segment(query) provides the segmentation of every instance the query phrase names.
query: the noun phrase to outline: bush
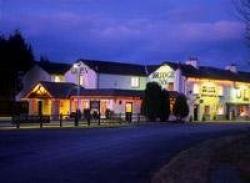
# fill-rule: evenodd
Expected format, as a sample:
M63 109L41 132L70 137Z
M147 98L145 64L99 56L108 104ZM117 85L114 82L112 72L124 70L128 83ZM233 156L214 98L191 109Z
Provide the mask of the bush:
M162 121L167 121L170 113L170 105L169 94L166 90L162 90L161 86L158 83L154 82L149 82L146 87L145 94L142 104L142 114L146 116L150 121L156 121L158 117Z
M156 119L159 115L161 106L161 87L158 83L154 82L148 82L146 86L144 100L143 98L142 113L151 121L156 121Z
M170 113L170 101L169 92L167 90L163 89L161 93L161 100L160 98L161 103L160 114L160 118L161 122L163 122L168 121L168 120Z
M178 120L183 121L183 118L187 117L189 113L189 107L187 101L187 99L185 95L181 95L177 96L173 109L173 112L177 119Z

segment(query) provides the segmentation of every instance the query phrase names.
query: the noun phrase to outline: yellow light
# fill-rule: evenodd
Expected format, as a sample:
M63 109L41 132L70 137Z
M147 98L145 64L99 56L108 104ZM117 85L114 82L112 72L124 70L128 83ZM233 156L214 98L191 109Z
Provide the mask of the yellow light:
M61 82L61 80L60 76L56 75L55 78L55 82Z

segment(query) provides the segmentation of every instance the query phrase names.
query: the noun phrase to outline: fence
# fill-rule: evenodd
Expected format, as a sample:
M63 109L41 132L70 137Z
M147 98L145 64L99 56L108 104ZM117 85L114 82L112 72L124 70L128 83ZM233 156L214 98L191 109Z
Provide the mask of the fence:
M13 116L12 119L12 125L16 127L16 128L25 127L41 127L39 128L48 127L72 127L83 126L81 127L87 126L85 127L92 126L107 126L114 125L129 124L133 124L143 122L145 122L145 117L142 115L137 113L132 114L121 113L117 114L113 114L107 117L91 116L87 118L83 116L75 115L53 115L49 116L43 115L23 115Z

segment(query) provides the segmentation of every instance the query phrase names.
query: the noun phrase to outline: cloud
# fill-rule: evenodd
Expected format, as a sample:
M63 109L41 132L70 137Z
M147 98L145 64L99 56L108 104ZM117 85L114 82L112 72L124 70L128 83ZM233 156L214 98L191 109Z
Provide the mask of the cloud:
M42 13L26 14L21 14L18 16L12 16L6 17L2 25L7 33L16 28L20 28L32 43L37 51L37 55L45 54L58 60L85 56L94 58L97 57L101 59L118 59L123 58L132 59L143 59L146 57L154 60L158 60L170 57L177 58L185 54L197 53L223 43L238 44L239 40L243 39L244 25L240 22L229 20L218 20L210 22L196 21L170 21L167 19L154 19L146 17L137 17L128 19L124 19L92 13L83 13L68 11L59 11L46 14ZM219 49L224 53L221 47Z

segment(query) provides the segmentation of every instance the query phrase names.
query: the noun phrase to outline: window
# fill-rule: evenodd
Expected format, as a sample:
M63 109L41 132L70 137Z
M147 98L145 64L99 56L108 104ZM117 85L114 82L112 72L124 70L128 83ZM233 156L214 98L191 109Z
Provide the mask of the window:
M131 80L131 87L132 87L136 88L139 87L139 77L132 77Z
M174 83L173 82L169 82L168 85L168 89L167 87L168 91L174 91Z
M204 110L204 114L207 115L211 114L210 113L210 106L205 106Z
M61 82L61 80L60 76L55 76L55 77L54 81L57 82Z
M236 96L237 98L241 98L241 91L238 87L236 90Z
M223 96L224 94L223 88L224 87L220 86L218 88L218 94L219 96Z
M224 113L224 107L221 103L218 107L217 114L219 115L223 115Z
M84 86L84 76L82 75L80 75L80 76L79 80L80 78L79 84L82 86Z
M199 94L199 85L195 83L193 86L193 93L195 94Z
M133 106L132 108L132 102L127 102L125 105L125 110L126 114L128 111L129 113L133 112L133 108L132 110Z
M249 100L249 90L248 89L244 89L244 100L247 101Z

